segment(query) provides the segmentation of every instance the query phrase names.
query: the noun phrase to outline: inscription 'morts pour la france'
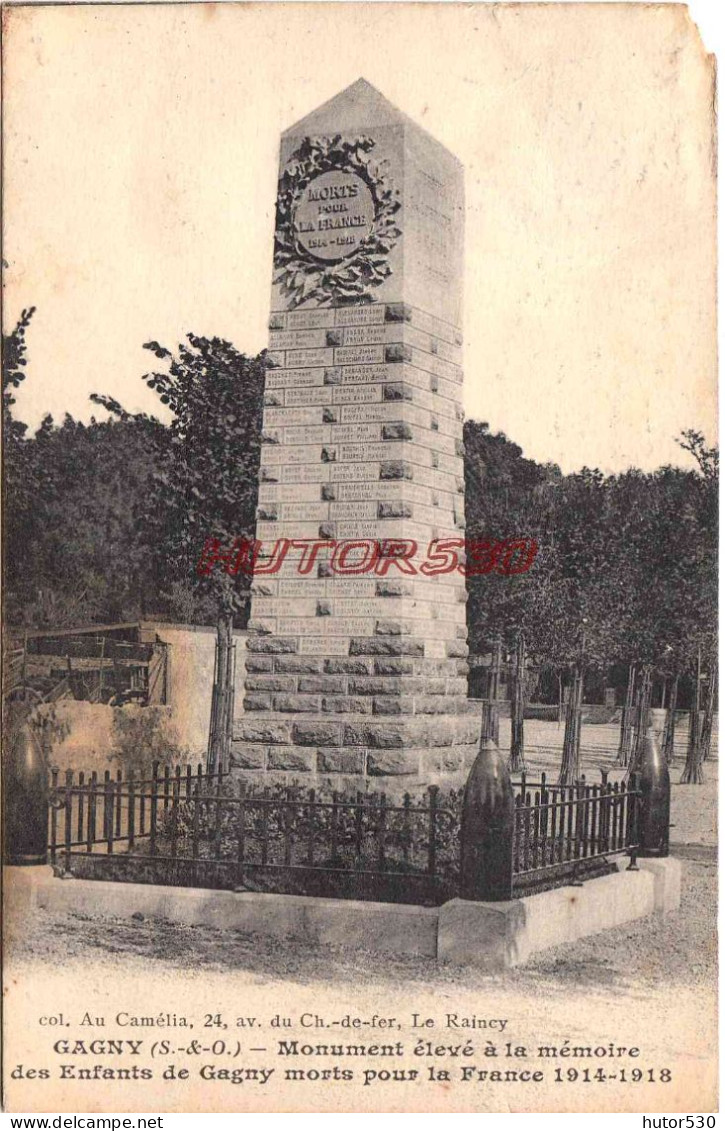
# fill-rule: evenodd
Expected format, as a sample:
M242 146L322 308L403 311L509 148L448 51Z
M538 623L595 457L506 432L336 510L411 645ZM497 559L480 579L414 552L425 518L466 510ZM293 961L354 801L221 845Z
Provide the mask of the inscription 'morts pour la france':
M370 234L375 218L375 206L371 191L363 179L356 174L333 170L317 176L307 185L295 210L293 219L297 242L308 252L323 260L339 260L355 251Z

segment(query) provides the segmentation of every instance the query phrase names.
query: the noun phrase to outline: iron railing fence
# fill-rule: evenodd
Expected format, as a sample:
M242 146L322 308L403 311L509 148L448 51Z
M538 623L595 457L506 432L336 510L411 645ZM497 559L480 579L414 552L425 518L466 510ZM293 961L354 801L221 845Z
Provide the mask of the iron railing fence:
M445 793L433 785L417 798L407 793L395 804L383 793L340 794L295 786L262 786L233 781L228 773L208 773L203 766L155 766L149 775L106 771L103 775L52 771L48 853L52 864L70 874L131 881L261 890L412 902L442 901L460 894L462 790ZM511 855L504 862L509 890L574 883L616 854L637 854L641 793L637 776L611 783L603 770L601 783L592 784L583 777L572 787L548 783L546 773L533 783L524 773L515 785Z
M639 775L635 774L616 782L608 781L608 771L601 771L601 783L588 783L585 774L574 785L564 786L549 783L544 772L533 786L524 774L514 793L515 802L512 863L513 882L526 883L553 873L577 875L593 862L619 854L628 854L635 860L639 838L639 813L641 794Z
M49 852L50 862L70 873L99 875L209 886L262 886L262 890L282 890L407 901L429 900L446 893L455 894L460 819L455 811L441 802L441 789L432 785L420 799L406 794L398 805L382 793L326 793L294 786L256 786L231 782L229 773L206 773L203 768L154 766L151 777L105 773L104 779L67 772L63 782L55 771L51 783ZM100 864L103 858L114 858L114 866Z
M103 850L113 854L116 845L125 845L131 851L138 840L148 839L155 844L161 822L172 807L183 799L188 801L198 789L213 788L220 792L223 773L208 774L200 763L194 773L191 766L163 767L155 762L151 775L137 774L130 770L125 778L120 768L114 775L107 769L100 778L97 771L87 773L66 770L62 782L57 768L50 771L49 856L51 864L55 864L60 853L82 848L87 854Z

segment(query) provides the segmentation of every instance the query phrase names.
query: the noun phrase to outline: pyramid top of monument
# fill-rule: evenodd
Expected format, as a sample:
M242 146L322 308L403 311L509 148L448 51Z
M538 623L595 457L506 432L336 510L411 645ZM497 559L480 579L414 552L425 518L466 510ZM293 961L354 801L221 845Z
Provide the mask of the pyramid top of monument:
M362 77L283 132L282 137L332 133L343 133L369 127L402 125L412 128L427 137L447 153L445 147L423 128L389 102L373 85Z
M373 86L362 77L284 131L285 135L305 132L330 131L342 131L367 126L401 124L409 120Z

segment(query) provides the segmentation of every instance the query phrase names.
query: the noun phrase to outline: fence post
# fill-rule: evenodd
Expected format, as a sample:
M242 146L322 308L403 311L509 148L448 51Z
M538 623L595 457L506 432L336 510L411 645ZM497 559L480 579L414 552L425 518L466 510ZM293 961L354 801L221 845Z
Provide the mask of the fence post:
M106 770L104 778L104 838L106 841L106 850L108 854L113 854L114 828L114 783L110 776L110 772Z
M150 803L150 825L149 854L152 856L156 855L157 821L158 813L159 785L159 777L158 775L159 765L158 761L154 761L152 768L151 790Z
M51 797L50 814L50 841L49 845L50 861L51 865L55 865L56 861L57 837L57 816L58 810L55 801L57 797L58 778L59 770L55 766L51 768L51 774L50 793Z
M66 770L65 791L65 810L64 815L65 819L64 838L64 870L66 874L70 874L71 870L72 826L73 771L69 769Z
M25 715L15 733L10 738L10 746L4 767L3 794L4 806L3 861L9 865L46 865L48 860L49 806L48 771L42 747L28 721L29 708L25 708Z
M648 727L640 772L641 804L639 831L639 855L645 857L663 857L669 855L670 791L670 780L666 757L658 744L653 727Z
M112 787L110 771L106 770L104 773L103 796L103 839L107 842L112 841L113 831L113 798L111 792Z
M512 898L513 882L514 796L506 760L491 739L484 739L471 769L464 791L461 832L461 895L463 899L482 901L504 901Z

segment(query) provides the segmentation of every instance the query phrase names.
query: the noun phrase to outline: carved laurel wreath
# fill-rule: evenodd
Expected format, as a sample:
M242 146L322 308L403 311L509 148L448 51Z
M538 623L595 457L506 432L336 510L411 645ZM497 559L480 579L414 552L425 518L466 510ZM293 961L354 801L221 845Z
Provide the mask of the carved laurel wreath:
M369 155L376 143L366 135L345 142L339 134L329 137L305 138L297 150L292 154L280 179L278 189L274 259L275 278L294 307L310 299L320 304L372 302L370 290L379 285L392 273L387 257L401 233L395 222L395 216L401 206L399 191L391 185L385 161L373 161ZM339 262L323 263L315 259L298 243L294 226L295 210L309 182L319 175L334 170L356 174L368 185L374 202L375 216L371 231L354 252Z

